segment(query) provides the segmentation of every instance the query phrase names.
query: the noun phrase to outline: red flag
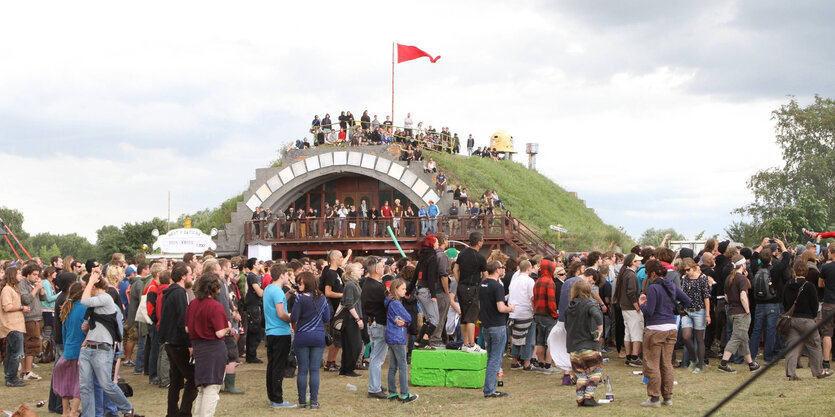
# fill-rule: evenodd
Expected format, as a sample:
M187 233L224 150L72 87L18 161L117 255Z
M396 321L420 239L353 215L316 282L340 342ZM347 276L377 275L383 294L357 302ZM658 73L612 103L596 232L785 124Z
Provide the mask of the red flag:
M428 57L433 64L441 57L439 56L433 58L430 54L414 46L412 46L397 44L398 54L398 63L413 60L422 57Z

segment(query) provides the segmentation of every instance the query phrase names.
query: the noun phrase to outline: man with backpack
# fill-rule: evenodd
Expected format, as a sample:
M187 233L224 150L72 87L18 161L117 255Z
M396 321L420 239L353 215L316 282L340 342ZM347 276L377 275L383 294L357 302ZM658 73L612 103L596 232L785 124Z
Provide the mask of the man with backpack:
M753 278L751 282L751 300L756 304L752 326L753 330L749 342L749 348L753 357L757 356L761 335L764 335L764 350L763 355L765 362L769 363L777 359L777 336L776 323L782 311L782 294L785 283L788 278L790 259L783 242L778 239L771 240L765 238L760 246L755 248L751 260L751 271Z

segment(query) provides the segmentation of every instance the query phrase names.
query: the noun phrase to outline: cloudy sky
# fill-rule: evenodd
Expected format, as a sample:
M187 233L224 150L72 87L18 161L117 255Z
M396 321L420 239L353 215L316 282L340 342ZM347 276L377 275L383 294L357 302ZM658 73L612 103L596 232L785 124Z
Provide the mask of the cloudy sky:
M256 168L267 165L281 145L304 136L313 114L369 111L383 119L390 111L392 42L414 45L442 58L434 65L423 59L397 65L395 121L401 123L406 111L426 125L449 126L464 137L471 132L482 145L496 129L509 130L521 151L526 142L540 143L539 170L567 189L578 193L607 223L624 227L635 238L648 227L673 227L690 237L703 230L720 234L735 217L729 212L752 199L744 183L753 172L780 164L771 112L794 95L805 105L813 95L835 96L834 2L764 1L481 1L367 2L144 2L128 5L118 2L7 3L0 7L0 203L24 212L27 232L79 233L93 240L99 226L167 216L167 195L172 193L172 216L214 206L247 188Z

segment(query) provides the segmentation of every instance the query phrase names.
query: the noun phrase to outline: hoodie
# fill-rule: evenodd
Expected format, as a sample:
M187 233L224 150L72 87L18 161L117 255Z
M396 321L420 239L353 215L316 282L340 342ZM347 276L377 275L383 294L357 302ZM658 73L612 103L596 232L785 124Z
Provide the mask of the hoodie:
M160 306L161 313L161 317L159 321L159 332L160 344L165 343L178 346L191 346L191 342L189 336L185 330L185 315L188 304L188 297L185 289L179 285L172 284L162 292L162 302Z
M597 302L587 298L576 298L571 300L565 312L566 342L566 348L568 352L574 352L584 350L598 350L601 346L595 337L599 326L603 324L603 316Z
M433 298L437 296L442 290L439 280L439 268L437 255L435 250L430 247L423 247L419 253L418 262L415 273L416 284L419 288L423 287L428 288Z
M690 306L691 301L687 295L678 287L669 280L665 278L657 278L648 284L646 288L647 302L641 306L641 308L646 326L665 324L675 324L675 307L670 295L674 298L678 300L686 307Z
M681 288L681 277L672 264L661 261L662 265L667 269L667 273L664 279L670 280L676 287Z

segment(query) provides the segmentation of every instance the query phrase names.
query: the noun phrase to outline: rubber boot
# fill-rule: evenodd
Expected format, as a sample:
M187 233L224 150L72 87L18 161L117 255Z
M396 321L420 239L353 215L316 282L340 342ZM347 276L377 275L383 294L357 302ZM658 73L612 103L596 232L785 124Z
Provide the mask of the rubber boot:
M220 392L224 393L233 394L244 394L246 391L238 390L235 386L236 374L226 374L224 380L224 385Z

